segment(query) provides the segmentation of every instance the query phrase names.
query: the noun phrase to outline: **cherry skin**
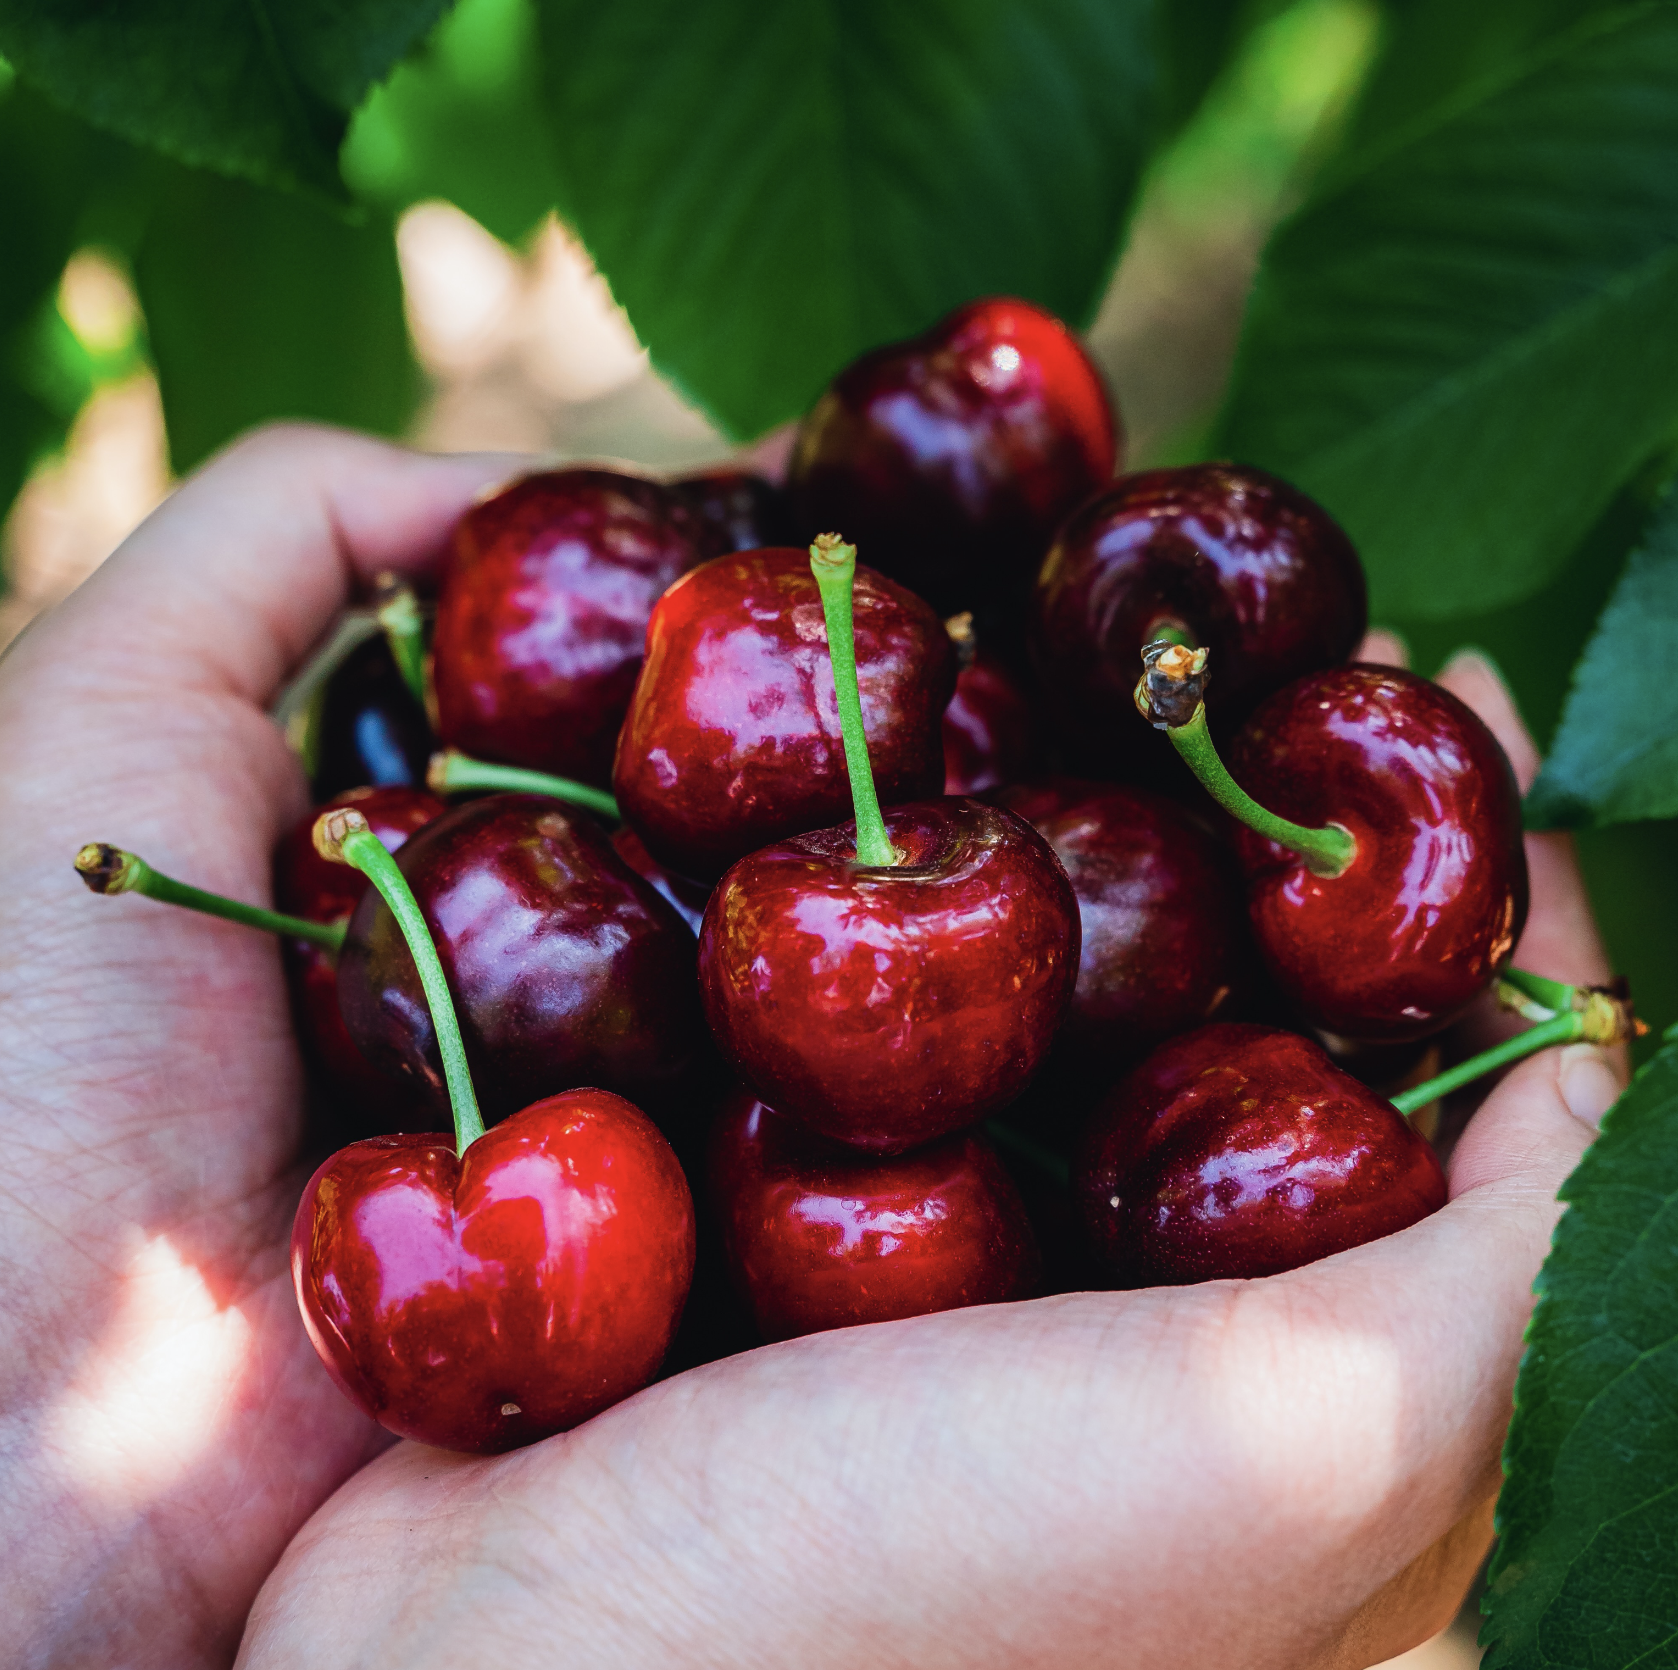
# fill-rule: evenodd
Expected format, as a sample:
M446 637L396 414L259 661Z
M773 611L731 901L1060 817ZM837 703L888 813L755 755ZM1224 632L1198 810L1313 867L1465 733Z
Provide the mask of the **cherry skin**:
M616 737L640 665L649 614L662 591L709 551L702 523L685 498L671 487L602 470L568 469L527 475L474 507L460 521L444 568L432 641L439 736L467 754L602 785L609 780Z
M612 833L611 842L621 858L638 874L648 881L675 910L696 936L712 889L709 885L692 881L671 871L654 859L639 836L626 824Z
M1016 1096L1045 1057L1070 1000L1080 952L1077 904L1062 868L1042 838L1010 813L965 798L902 805L885 811L887 835L903 862L878 869L858 864L853 823L792 837L742 859L722 878L706 910L700 936L700 983L707 1016L724 1059L780 1113L834 1139L876 1153L897 1153L980 1119Z
M1397 1110L1333 1064L1316 1044L1296 1034L1260 1026L1218 1023L1173 1039L1159 1048L1116 1088L1094 1117L1073 1167L1073 1192L1092 1250L1103 1267L1124 1286L1140 1286L1263 1276L1294 1268L1405 1228L1445 1205L1447 1182L1434 1151Z
M1244 993L1249 983L1251 951L1240 878L1230 854L1175 802L1145 790L1063 778L1000 790L987 798L1031 823L1060 859L1079 905L1082 947L1073 1001L1056 1046L1057 1055L1077 1069L1105 1069L1109 1080L1169 1035L1204 1024Z
M1261 470L1225 464L1201 464L1126 475L1066 521L1041 567L1032 607L1032 656L1040 676L1078 738L1080 750L1110 767L1158 761L1157 744L1137 715L1132 698L1143 646L1174 628L1194 646L1209 648L1214 672L1205 700L1214 731L1234 727L1264 698L1301 675L1347 660L1367 626L1366 586L1360 561L1345 534L1314 501Z
M1333 879L1313 874L1299 856L1241 826L1235 829L1236 851L1246 877L1249 914L1258 948L1274 981L1308 1024L1362 1042L1399 1042L1435 1033L1458 1018L1507 964L1525 921L1529 901L1519 793L1505 753L1482 721L1456 697L1429 681L1400 669L1357 664L1309 675L1268 700L1238 733L1229 750L1230 774L1262 807L1310 828L1336 822L1352 834L1358 849L1347 871Z
M684 576L656 604L648 631L646 659L620 737L613 788L624 814L655 858L680 874L712 881L736 859L786 835L832 824L851 811L851 799L821 602L807 551L776 547L718 558ZM940 720L954 686L954 653L940 618L917 597L858 565L854 597L856 656L869 748L881 799L887 802L938 793L944 779Z
M351 788L362 786L424 786L429 758L437 745L428 720L404 681L382 633L359 643L325 680L315 724L320 743L312 784L317 802L325 802Z
M1034 775L1039 756L1037 733L1029 698L1002 660L976 648L957 675L955 691L942 719L946 795L978 794Z
M973 609L987 634L1016 635L1014 617L1061 518L1112 477L1119 444L1116 417L1099 371L1060 320L1027 302L1004 297L973 302L952 312L923 335L866 353L839 375L802 422L789 466L788 487L803 534L837 530L873 565L926 598L944 613Z
M972 1131L958 1132L893 1159L866 1158L778 1116L748 1091L738 1090L726 1101L713 1130L709 1169L710 1193L721 1221L729 1266L765 1340L774 1341L819 1331L1032 1297L1039 1289L1041 1261L1020 1195L989 1144Z
M337 1385L356 1405L395 1434L447 1449L494 1454L572 1427L644 1386L654 1376L676 1329L694 1266L695 1233L692 1201L676 1156L650 1120L628 1101L604 1091L582 1088L536 1102L489 1131L457 1158L452 1137L414 1134L367 1139L335 1153L314 1174L297 1209L291 1245L293 1277L307 1332Z
M295 1022L305 1057L313 1065L332 1112L334 1133L339 1137L369 1135L397 1129L430 1130L447 1124L446 1112L411 1087L377 1070L352 1042L339 1011L337 961L323 948L300 940L286 940L282 947L293 992ZM326 924L349 919L369 885L359 871L321 858L311 839L319 808L295 826L276 850L275 895L279 910ZM326 805L355 807L388 851L397 852L413 834L447 810L443 801L424 789L395 785L354 788L333 797Z
M695 987L694 937L670 904L622 860L603 831L584 815L569 816L546 796L505 794L459 805L421 831L396 856L426 918L456 1002L471 1070L486 1120L505 1116L539 1096L589 1083L623 1094L661 1114L680 1096L687 1075L706 1047ZM445 1091L431 1018L407 944L383 899L370 890L355 912L339 965L339 1003L350 1035L375 1066L423 1086L441 1103Z
M717 554L788 544L797 536L786 492L765 477L745 470L721 468L678 479L673 486L685 497L707 530L709 552Z

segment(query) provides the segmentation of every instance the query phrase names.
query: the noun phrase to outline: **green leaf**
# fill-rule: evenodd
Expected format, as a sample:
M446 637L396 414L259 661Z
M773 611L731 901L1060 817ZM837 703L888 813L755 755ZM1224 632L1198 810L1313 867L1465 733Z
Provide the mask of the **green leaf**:
M563 212L595 257L659 367L730 432L750 436L803 411L834 373L865 348L918 332L960 301L995 291L1025 295L1080 325L1093 313L1116 254L1149 128L1151 18L1149 0L849 0L845 5L798 0L767 7L748 0L645 0L615 7L592 0L541 0Z
M400 432L412 414L420 383L408 343L392 229L387 220L356 228L307 201L211 175L171 169L136 256L135 274L163 399L173 465L183 472L252 424L276 418L316 419L388 433Z
M1678 488L1669 490L1607 604L1577 667L1554 746L1525 802L1528 826L1539 829L1597 827L1619 822L1678 816L1678 633Z
M1678 1046L1668 1045L1644 1068L1605 1119L1600 1136L1560 1193L1568 1205L1538 1283L1539 1298L1515 1392L1515 1414L1504 1454L1506 1480L1497 1511L1500 1537L1487 1591L1484 1670L1615 1670L1672 1665L1678 1655L1678 1277Z
M1342 519L1365 553L1375 613L1430 617L1494 607L1532 593L1558 568L1631 470L1678 426L1678 9L1662 2L1601 15L1493 85L1483 83L1332 184L1273 240L1253 300L1218 450L1268 466L1298 482Z
M97 126L187 163L250 179L342 197L336 158L349 113L439 16L447 0L202 0L187 6L171 0L0 0L0 48L21 74L59 104Z

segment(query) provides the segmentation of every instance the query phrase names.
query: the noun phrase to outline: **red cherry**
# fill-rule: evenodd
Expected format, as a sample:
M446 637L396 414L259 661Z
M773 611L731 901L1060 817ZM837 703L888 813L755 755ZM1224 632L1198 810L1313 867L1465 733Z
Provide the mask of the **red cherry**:
M693 936L671 906L621 859L604 833L585 816L571 817L545 796L493 795L453 808L406 844L396 858L423 911L453 993L485 1118L501 1117L542 1095L592 1082L664 1112L706 1047L695 987ZM435 1035L414 963L389 907L371 890L354 914L339 966L339 1002L351 1036L374 1065L444 1093Z
M654 859L638 835L626 824L612 834L611 843L625 863L648 882L677 912L693 932L697 934L712 888L706 884L694 882L671 871Z
M716 554L788 544L796 535L788 500L783 490L761 475L738 469L720 468L679 479L672 484L685 497L708 531L710 553Z
M1312 1026L1363 1041L1402 1041L1435 1032L1456 1020L1507 964L1524 925L1529 900L1519 793L1507 757L1485 724L1455 696L1417 675L1387 667L1356 665L1314 673L1271 698L1238 733L1230 749L1230 774L1263 808L1303 826L1341 825L1356 841L1356 853L1343 875L1318 876L1293 852L1242 827L1236 830L1236 851L1247 877L1249 913L1260 952L1280 988Z
M947 623L959 652L967 645L953 695L942 720L945 773L944 792L948 795L978 794L1035 775L1040 750L1029 697L1001 660L978 648L972 639L970 626Z
M987 632L1018 636L1009 615L1020 603L1062 517L1112 476L1118 448L1117 421L1101 375L1072 334L1052 315L1024 301L1003 297L969 303L946 316L922 336L873 350L842 371L804 420L789 464L788 488L805 535L836 529L879 569L926 597L943 613L974 609Z
M1031 823L1060 859L1078 902L1082 941L1076 989L1056 1052L1080 1069L1105 1068L1110 1079L1165 1037L1209 1021L1249 984L1251 949L1239 876L1230 854L1176 803L1144 790L1058 778L1000 790L988 798Z
M1040 836L1010 813L967 799L901 805L885 812L886 829L903 862L878 869L857 863L854 823L793 837L744 858L723 877L707 907L700 935L700 983L717 1046L742 1077L779 1111L839 1141L879 1153L897 1153L978 1120L1015 1097L1044 1058L1066 1010L1078 964L1078 908L1062 868Z
M371 1138L334 1154L311 1178L295 1217L291 1251L293 1277L307 1331L334 1380L358 1407L398 1435L455 1450L492 1454L571 1428L651 1380L674 1334L693 1270L695 1237L692 1201L675 1155L653 1124L631 1103L601 1090L579 1089L539 1101L480 1137L457 1159L452 1138L412 1135Z
M1256 469L1217 463L1143 472L1122 478L1066 521L1041 567L1033 605L1033 663L1087 756L1123 765L1159 758L1131 699L1142 648L1172 628L1193 646L1210 648L1214 674L1205 698L1215 730L1238 723L1267 695L1308 672L1347 660L1368 624L1362 567L1347 536L1318 505L1285 483Z
M1040 1258L1020 1195L988 1143L969 1130L895 1158L865 1158L783 1119L742 1089L728 1099L713 1130L709 1173L711 1193L721 1219L729 1266L764 1338L773 1341L829 1329L1031 1297L1039 1288Z
M712 879L737 858L785 835L834 823L850 811L851 798L820 597L805 550L769 549L722 557L690 572L659 599L647 633L647 656L619 741L613 787L624 814L658 860L684 875ZM857 567L854 601L856 653L869 746L882 799L890 801L939 792L943 778L940 718L954 686L954 654L940 619L919 599L864 567Z
M1299 1035L1252 1025L1215 1024L1167 1042L1126 1078L1097 1112L1073 1168L1073 1190L1093 1252L1124 1286L1261 1276L1288 1270L1403 1229L1444 1206L1448 1190L1435 1152L1395 1109L1334 1065L1319 1047Z
M706 533L684 496L667 486L602 470L570 469L527 475L479 504L461 519L443 572L433 644L439 736L469 754L602 785L609 780L617 733L640 665L649 615L664 588L707 553Z

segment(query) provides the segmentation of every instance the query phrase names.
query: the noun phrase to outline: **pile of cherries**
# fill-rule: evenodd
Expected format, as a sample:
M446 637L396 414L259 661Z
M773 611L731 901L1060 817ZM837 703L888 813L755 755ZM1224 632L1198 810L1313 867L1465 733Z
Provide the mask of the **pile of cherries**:
M1481 720L1444 690L1403 670L1347 662L1366 629L1365 578L1347 537L1310 499L1260 471L1217 463L1117 477L1119 427L1099 374L1061 323L1025 302L981 301L845 370L802 423L784 487L738 471L662 483L594 467L540 471L509 484L461 518L432 605L388 587L381 621L318 688L303 749L321 807L278 850L274 912L204 895L110 846L85 847L76 864L96 892L141 891L281 933L325 1149L297 1213L292 1263L305 1326L345 1394L398 1434L490 1453L572 1426L667 1371L766 1340L1068 1288L1264 1276L1401 1229L1444 1204L1442 1165L1409 1116L1475 1073L1563 1038L1623 1036L1625 1002L1508 970L1528 905L1518 794L1507 760ZM1496 982L1537 1025L1484 1058L1387 1098L1440 1034Z

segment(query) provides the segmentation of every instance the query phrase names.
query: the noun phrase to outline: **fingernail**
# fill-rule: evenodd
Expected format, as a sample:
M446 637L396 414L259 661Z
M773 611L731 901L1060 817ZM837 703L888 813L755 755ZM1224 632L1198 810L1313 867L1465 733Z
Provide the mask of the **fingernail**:
M1446 674L1454 671L1477 670L1483 671L1507 692L1510 688L1507 679L1495 658L1480 646L1469 645L1460 647L1451 654L1441 668L1438 677L1443 678Z
M1620 1082L1598 1046L1580 1043L1568 1046L1562 1053L1558 1065L1558 1085L1565 1104L1575 1117L1595 1129L1620 1094Z

